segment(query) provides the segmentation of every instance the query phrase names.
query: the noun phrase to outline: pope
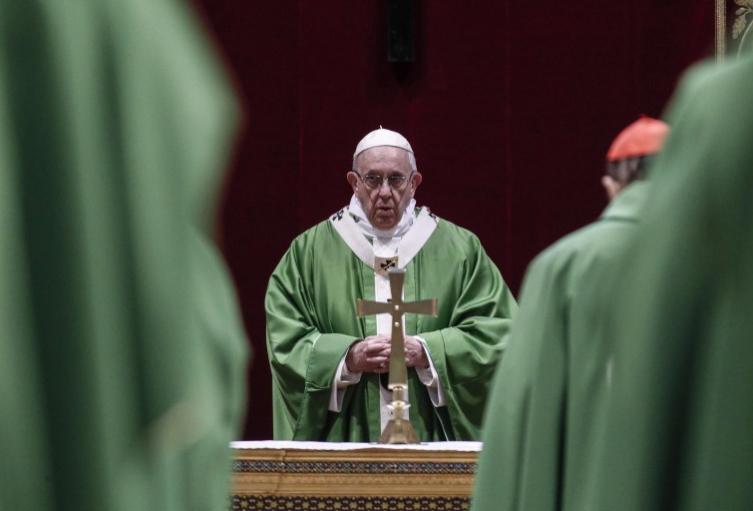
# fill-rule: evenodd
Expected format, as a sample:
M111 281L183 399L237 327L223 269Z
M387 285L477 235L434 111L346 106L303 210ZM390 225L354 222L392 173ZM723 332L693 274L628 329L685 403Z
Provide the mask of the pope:
M420 440L478 440L481 419L492 374L503 350L516 304L496 267L472 233L416 205L414 196L422 180L411 144L397 132L380 128L366 135L355 148L352 170L345 176L354 193L348 205L296 238L270 277L266 299L267 345L273 379L274 437L280 439L348 441L377 441L390 416L387 404L392 400L384 378L389 365L391 324L389 314L357 318L355 305L358 298L383 302L391 298L387 273L390 268L405 269L404 301L437 298L439 306L438 317L407 315L405 321L405 355L408 372L409 418Z

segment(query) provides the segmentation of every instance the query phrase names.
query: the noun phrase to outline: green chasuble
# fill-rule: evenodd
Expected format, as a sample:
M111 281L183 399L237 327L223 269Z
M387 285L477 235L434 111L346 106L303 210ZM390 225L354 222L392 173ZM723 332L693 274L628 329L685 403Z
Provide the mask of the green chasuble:
M154 511L225 509L231 459L227 443L234 435L240 410L245 349L226 276L218 259L197 236L206 236L217 174L222 167L236 106L200 31L182 3L171 0L3 0L0 4L0 398L0 506L1 510Z
M749 92L753 81L753 58L728 64L698 68L685 79L671 110L672 134L656 165L656 185L646 209L645 223L630 259L634 266L620 308L615 311L616 335L613 392L606 419L607 423L603 457L595 484L599 496L592 509L616 511L701 510L747 511L753 507L753 233L753 98Z
M539 255L531 265L524 280L520 310L513 326L511 339L494 384L484 424L483 449L480 458L472 507L476 511L527 511L582 510L594 451L596 417L601 413L606 389L606 362L611 344L606 331L604 312L611 302L616 289L604 285L612 274L626 270L619 265L620 257L637 232L637 218L645 199L648 183L636 181L615 198L598 221L565 237Z
M380 395L378 374L363 374L359 383L348 387L339 413L328 412L332 385L338 364L354 341L376 333L376 317L356 318L356 298L374 300L375 272L353 253L329 221L324 221L297 237L271 276L266 300L267 322L267 344L273 378L274 435L278 439L351 441L378 441L380 434ZM409 370L410 419L420 440L477 440L492 374L503 350L511 316L517 307L497 268L485 253L478 239L470 232L440 218L436 228L422 248L407 265L404 294L405 301L438 298L439 317L406 315L407 335L418 335L424 339L446 397L446 406L435 408L413 369Z

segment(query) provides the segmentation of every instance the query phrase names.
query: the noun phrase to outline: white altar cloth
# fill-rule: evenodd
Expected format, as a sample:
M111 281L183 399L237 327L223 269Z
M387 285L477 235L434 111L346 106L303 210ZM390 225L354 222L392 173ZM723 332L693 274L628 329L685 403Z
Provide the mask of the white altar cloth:
M373 443L339 442L288 441L281 441L269 440L267 441L241 441L231 442L231 448L236 449L291 449L321 451L344 451L393 449L403 451L424 451L441 452L445 451L464 452L481 452L482 442L430 442L418 444L393 444L393 445Z

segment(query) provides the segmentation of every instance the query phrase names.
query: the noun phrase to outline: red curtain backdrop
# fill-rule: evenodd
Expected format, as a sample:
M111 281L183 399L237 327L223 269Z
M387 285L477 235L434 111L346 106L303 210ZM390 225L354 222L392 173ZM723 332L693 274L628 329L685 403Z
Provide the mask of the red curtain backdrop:
M430 206L435 213L475 232L516 293L527 265L538 252L565 234L595 219L606 204L599 182L606 150L616 133L640 114L660 115L683 69L713 49L713 2L679 0L583 1L416 1L416 63L398 65L387 62L387 0L279 0L273 1L195 0L234 77L246 116L221 208L220 241L236 283L255 356L249 375L249 409L245 438L271 439L270 378L266 355L263 300L268 277L293 238L346 204L351 194L344 178L359 137L381 125L401 132L412 142L424 181L417 195L418 203Z

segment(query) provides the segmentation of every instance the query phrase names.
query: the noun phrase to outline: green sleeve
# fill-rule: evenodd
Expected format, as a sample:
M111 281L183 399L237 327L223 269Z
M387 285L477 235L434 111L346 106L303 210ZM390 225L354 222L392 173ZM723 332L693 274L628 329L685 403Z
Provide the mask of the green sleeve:
M356 340L355 336L323 332L319 328L313 298L309 292L310 286L304 285L305 259L300 239L292 245L271 276L265 302L267 322L267 348L272 373L273 395L273 430L275 439L318 439L327 417L332 382L338 365L350 345Z
M472 237L470 250L463 267L463 288L452 310L446 327L435 331L421 332L417 334L426 340L430 355L437 371L446 397L453 435L458 440L478 440L484 407L495 368L503 350L510 327L511 318L517 308L516 302L503 280L498 269L486 254L477 238Z

